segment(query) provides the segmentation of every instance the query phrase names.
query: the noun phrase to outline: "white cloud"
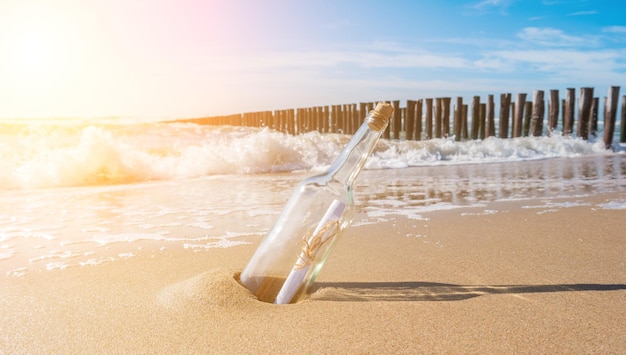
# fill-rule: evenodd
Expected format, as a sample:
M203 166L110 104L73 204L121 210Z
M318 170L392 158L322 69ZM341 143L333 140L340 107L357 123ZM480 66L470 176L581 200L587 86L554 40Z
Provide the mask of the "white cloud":
M626 54L626 50L583 51L572 50L552 49L554 50L529 50L497 51L486 53L485 57L494 62L507 63L510 67L526 67L532 70L559 75L565 73L569 75L578 76L585 73L593 75L609 72L617 73L622 72L626 69L626 64L620 59Z
M594 15L598 14L598 11L594 10L590 10L592 11L580 11L567 14L567 16L583 16Z
M489 12L494 9L499 10L502 15L507 15L506 11L510 4L511 4L511 0L485 0L466 6L466 9L470 10L470 14L476 15L480 15Z
M503 57L497 54L489 54L473 62L473 66L478 69L484 70L495 71L500 73L505 72L515 72L515 65L514 61Z
M611 33L626 33L626 26L607 26L609 27L604 27L602 31L604 32Z
M558 29L550 28L526 27L517 35L520 38L525 41L531 42L537 45L555 47L588 46L595 46L597 43L597 38L589 36L582 37L569 35Z
M362 53L354 58L355 63L363 67L410 68L452 68L457 69L467 67L466 60L460 57L440 55L439 54L417 53L387 54L379 53Z
M476 9L481 10L487 7L491 7L508 6L509 2L510 1L502 0L484 0L469 7Z
M485 0L473 5L473 7L477 8L481 8L487 6L491 6L498 5L500 1L498 0Z
M327 51L300 51L278 52L258 52L249 54L245 56L224 56L214 57L210 62L204 61L195 64L206 67L217 72L237 72L262 71L274 69L293 69L304 68L317 70L327 68L338 67L346 65L364 68L440 68L457 69L466 68L470 65L467 60L460 56L433 53L421 51L407 50L406 47L378 43L370 46L345 50Z

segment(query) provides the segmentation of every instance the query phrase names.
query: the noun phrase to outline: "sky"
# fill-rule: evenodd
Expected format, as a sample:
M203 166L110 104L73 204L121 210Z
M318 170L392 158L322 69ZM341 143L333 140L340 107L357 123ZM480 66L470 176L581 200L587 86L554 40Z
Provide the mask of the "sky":
M468 100L474 95L530 93L536 90L594 87L597 95L605 95L609 85L626 86L626 3L620 0L440 0L436 1L350 0L4 0L0 1L0 118L40 117L198 117L247 112L363 102L461 96Z

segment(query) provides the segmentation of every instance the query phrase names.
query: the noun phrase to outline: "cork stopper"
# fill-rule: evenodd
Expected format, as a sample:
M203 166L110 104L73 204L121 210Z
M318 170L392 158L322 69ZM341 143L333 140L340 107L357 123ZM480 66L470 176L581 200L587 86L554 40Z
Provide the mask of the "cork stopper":
M378 102L374 110L370 111L370 115L368 117L368 124L369 128L373 130L380 131L385 129L394 110L392 106L388 103L382 102Z

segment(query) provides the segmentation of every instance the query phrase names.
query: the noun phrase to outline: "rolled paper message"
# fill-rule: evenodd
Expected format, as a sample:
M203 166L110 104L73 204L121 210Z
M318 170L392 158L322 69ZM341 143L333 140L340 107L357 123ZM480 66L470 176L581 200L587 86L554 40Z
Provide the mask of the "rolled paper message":
M295 264L284 283L275 300L274 304L286 304L290 303L292 299L302 285L305 278L317 253L322 245L338 232L339 224L339 220L345 208L345 204L337 200L333 200L329 208L311 235L303 237L304 246Z

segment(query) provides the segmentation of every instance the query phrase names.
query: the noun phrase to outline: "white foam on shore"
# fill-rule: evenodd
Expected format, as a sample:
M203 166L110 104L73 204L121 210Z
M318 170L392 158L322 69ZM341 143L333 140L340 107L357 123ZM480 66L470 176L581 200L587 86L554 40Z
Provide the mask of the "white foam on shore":
M516 161L534 160L558 157L574 157L597 154L609 154L600 140L587 141L580 138L556 134L548 137L524 137L505 139L490 137L484 140L471 140L458 142L452 137L420 141L384 141L380 144L386 145L385 149L379 149L369 160L366 167L371 169L376 168L401 168L432 165Z
M227 232L222 235L218 235L214 236L210 235L206 235L199 237L168 236L171 232L162 230L158 233L127 233L111 234L111 233L95 235L88 239L76 242L77 243L92 242L102 246L118 243L131 243L141 241L151 241L172 242L179 243L184 242L187 244L192 245L192 243L205 242L209 242L205 246L214 245L221 248L224 240L234 243L231 245L239 245L244 243L232 241L232 239L243 237L247 237L262 234L260 233L243 233ZM217 239L220 242L212 242Z
M200 244L190 243L184 243L183 246L184 249L201 250L220 248L218 249L228 248L236 246L250 244L250 242L233 240L226 238L220 238L215 241L211 241L207 243Z
M549 201L545 201L545 203L540 205L530 205L522 206L522 208L527 209L534 209L557 208L567 208L576 207L589 206L592 204L588 203L584 203L573 201L557 202Z
M612 210L626 210L626 201L620 201L612 201L605 203L596 205L599 207L603 209Z
M16 249L12 248L8 245L0 245L0 260L13 258L12 257L16 254Z
M173 180L223 174L259 174L300 171L320 171L328 167L344 147L351 136L336 134L321 134L316 131L294 136L263 128L219 126L204 126L188 123L139 123L124 125L116 125L94 122L76 121L74 125L65 121L62 125L51 124L11 123L12 134L0 134L0 190L78 186L105 185L158 180ZM525 137L506 139L491 137L484 140L469 140L458 142L452 137L421 141L381 140L366 165L366 169L394 169L418 166L533 160L557 157L573 157L598 154L612 154L600 139L585 140L571 136L562 136L557 133L547 137ZM616 143L612 150L624 152L624 147Z

